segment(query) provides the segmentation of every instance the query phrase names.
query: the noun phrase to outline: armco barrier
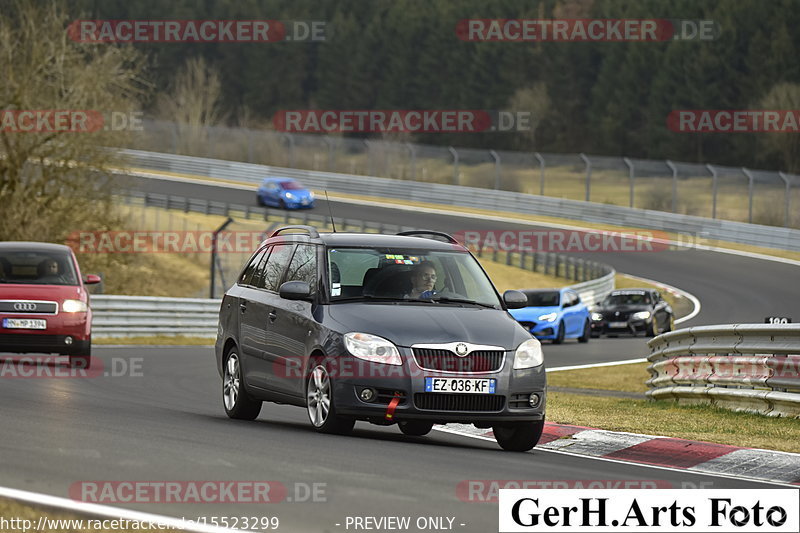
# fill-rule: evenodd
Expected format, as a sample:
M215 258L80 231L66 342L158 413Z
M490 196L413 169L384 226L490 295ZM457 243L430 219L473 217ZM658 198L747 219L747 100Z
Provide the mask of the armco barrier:
M215 299L174 298L156 297L109 295L92 295L91 304L93 315L92 332L94 338L162 335L169 336L183 335L202 337L215 337L218 325L218 316L221 300ZM614 271L601 278L578 284L573 286L585 301L603 297L614 288Z
M460 186L287 168L135 150L120 150L127 160L131 170L123 172L134 175L142 173L136 169L146 169L201 176L218 179L258 183L266 176L275 175L297 178L312 188L337 192L501 211L550 216L590 222L695 235L704 238L750 245L800 251L800 230L721 220L671 213L505 191Z
M91 298L93 338L162 335L168 336L183 335L205 337L212 337L216 335L221 300L213 299L178 298L109 295L93 295Z
M800 417L800 324L739 324L731 325L703 326L678 330L658 336L648 343L651 349L649 371L652 377L646 382L651 389L647 394L651 399L674 399L684 403L705 403L736 410L752 411L772 416Z

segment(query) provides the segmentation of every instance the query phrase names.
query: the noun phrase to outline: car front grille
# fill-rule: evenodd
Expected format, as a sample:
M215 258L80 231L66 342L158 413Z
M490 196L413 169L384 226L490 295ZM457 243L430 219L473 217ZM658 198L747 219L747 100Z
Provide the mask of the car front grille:
M45 301L33 301L21 300L19 301L9 300L0 301L0 313L13 314L57 314L58 306L57 302Z
M452 394L430 393L416 393L414 396L414 402L417 408L423 410L450 411L485 412L497 412L503 409L505 402L505 396L492 394Z
M603 317L608 321L627 321L631 313L630 312L620 311L617 316L617 312L607 312L603 313Z
M500 350L476 350L462 357L447 349L413 348L413 354L416 362L422 369L429 370L451 372L490 372L497 371L502 368L505 352Z
M536 327L537 323L536 322L526 321L520 321L520 324L527 329L530 330Z

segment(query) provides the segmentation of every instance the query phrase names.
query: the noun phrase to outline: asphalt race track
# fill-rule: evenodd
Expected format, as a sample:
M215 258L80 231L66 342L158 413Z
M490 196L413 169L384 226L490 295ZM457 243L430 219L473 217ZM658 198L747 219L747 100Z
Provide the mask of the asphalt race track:
M264 504L117 504L124 507L173 516L276 516L281 520L278 531L345 531L346 516L454 516L453 530L471 532L497 531L497 505L460 501L455 490L463 480L663 480L676 487L735 488L768 488L766 484L565 455L540 450L522 454L503 452L495 443L439 432L418 438L403 436L396 427L385 428L359 423L351 437L315 435L303 409L267 404L256 422L231 421L225 416L221 402L221 385L211 348L97 348L93 350L107 369L140 364L140 373L81 379L0 379L2 479L0 485L68 497L70 486L80 481L103 480L197 481L206 480L268 480L284 483L292 500L306 493L305 486L322 483L325 501ZM662 281L690 292L702 301L702 313L686 325L764 321L766 315L792 316L800 297L797 266L705 251L686 250L651 253L601 253L582 256L612 264L618 271ZM377 208L331 202L335 216L417 226L449 232L488 229L531 229L527 226L414 212ZM648 352L643 338L618 338L543 347L550 367L643 357ZM138 180L129 185L155 192L255 205L255 194L212 186ZM314 211L328 213L324 200Z

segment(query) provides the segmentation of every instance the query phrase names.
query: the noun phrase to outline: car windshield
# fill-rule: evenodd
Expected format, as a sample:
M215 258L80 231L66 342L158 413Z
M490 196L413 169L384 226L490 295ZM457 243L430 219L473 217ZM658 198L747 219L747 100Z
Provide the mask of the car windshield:
M620 293L616 294L612 294L605 298L603 302L604 306L635 305L642 305L650 303L650 297L645 293Z
M428 303L447 303L501 307L501 302L491 282L475 259L465 252L386 248L333 248L328 250L329 295L332 301L353 300L418 301Z
M48 251L14 251L0 250L0 284L29 284L52 285L78 285L77 276L69 253Z
M306 188L301 185L301 184L295 181L282 181L281 183L280 181L280 186L285 190L302 190Z
M528 299L528 307L540 307L557 306L559 305L560 293L557 291L523 291Z

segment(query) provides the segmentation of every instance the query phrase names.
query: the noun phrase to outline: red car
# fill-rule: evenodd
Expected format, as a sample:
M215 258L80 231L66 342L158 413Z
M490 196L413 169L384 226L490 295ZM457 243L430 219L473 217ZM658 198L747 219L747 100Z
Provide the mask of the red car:
M50 353L69 355L71 365L86 368L90 365L91 341L91 311L89 307L89 296L85 285L99 283L101 279L95 275L89 275L83 279L76 259L71 249L63 245L35 242L0 242L0 353Z

